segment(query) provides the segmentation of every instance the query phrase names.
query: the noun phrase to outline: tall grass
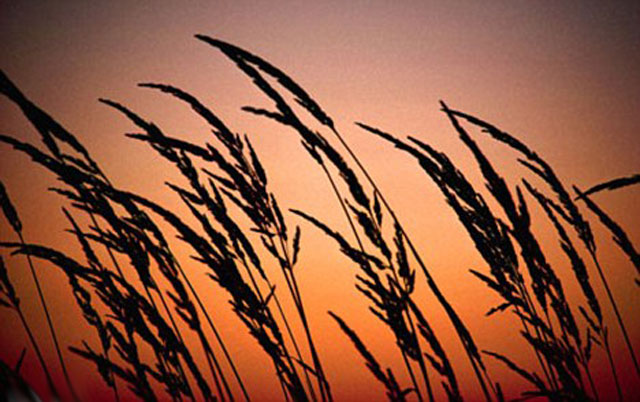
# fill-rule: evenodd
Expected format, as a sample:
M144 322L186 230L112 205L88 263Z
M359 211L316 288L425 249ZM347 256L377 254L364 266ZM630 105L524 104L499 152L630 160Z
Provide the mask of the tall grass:
M358 126L412 157L451 207L487 266L470 272L503 300L486 314L514 313L521 327L514 329L530 347L537 366L524 366L520 356L507 356L498 345L478 345L459 313L456 298L447 298L380 187L330 117L310 95L287 74L255 54L216 39L197 34L197 38L216 49L233 62L274 105L274 110L245 106L243 110L291 129L327 179L326 191L336 197L336 208L343 214L351 233L342 233L330 227L318 213L283 207L269 185L268 174L248 136L237 135L217 114L188 92L168 84L144 83L139 86L164 93L190 107L213 130L210 142L200 144L166 134L161 127L120 103L104 99L100 101L124 115L135 127L126 136L147 145L179 173L179 182L165 184L191 216L176 214L175 206L163 205L115 184L91 156L80 140L27 98L4 74L0 74L0 92L18 106L40 135L41 146L0 134L0 140L55 176L61 184L52 190L64 199L64 212L80 251L72 255L48 246L26 243L16 210L1 185L0 196L4 214L20 241L2 237L0 246L27 258L70 393L77 400L70 380L80 374L68 373L51 317L38 281L38 268L32 260L48 261L67 277L71 292L87 324L95 330L95 337L68 348L74 354L94 365L117 401L124 397L124 387L142 400L260 400L246 383L215 320L221 307L206 305L187 274L197 265L208 273L212 289L227 296L233 312L269 361L285 401L332 401L331 374L324 369L322 351L300 287L299 253L304 252L301 227L292 228L287 210L334 241L355 271L356 291L368 301L370 311L393 339L406 377L400 377L384 367L366 346L362 335L336 313L329 312L339 330L346 335L389 400L436 400L439 394L454 402L464 400L458 374L464 362L452 362L416 287L423 280L442 308L465 352L485 401L506 400L499 382L494 380L484 359L495 359L531 385L521 393L523 398L542 397L552 400L587 400L603 398L592 375L594 352L606 354L619 399L625 398L611 347L608 324L592 280L594 268L604 287L640 381L635 352L597 252L595 239L580 202L596 215L640 274L640 257L627 233L592 198L603 189L613 190L638 183L637 175L597 185L584 192L565 184L546 161L517 138L480 119L442 104L442 109L457 136L476 161L495 208L447 155L413 136L405 140L361 122ZM529 176L513 187L496 169L466 127L476 128L520 153L520 161L541 184L535 186ZM21 309L20 298L11 281L13 274L0 258L0 305L18 313L53 394L59 395L38 342ZM567 261L551 263L533 227L531 208L540 208L554 232ZM175 235L193 251L193 261L178 260L169 237ZM567 277L574 279L584 299L577 303L566 296ZM270 267L277 266L280 279L273 278ZM290 312L284 308L285 299L295 307ZM310 128L320 123L321 131Z

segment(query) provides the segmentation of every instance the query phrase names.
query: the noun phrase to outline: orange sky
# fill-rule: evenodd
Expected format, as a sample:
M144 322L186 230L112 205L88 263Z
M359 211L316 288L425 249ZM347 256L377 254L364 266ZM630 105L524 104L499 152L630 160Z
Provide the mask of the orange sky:
M163 127L167 133L201 143L209 139L207 127L184 106L154 92L136 87L137 82L169 82L198 96L238 132L249 134L267 169L271 187L284 207L305 210L346 233L347 228L320 170L310 161L293 132L240 111L243 105L268 105L249 80L218 52L192 37L197 32L217 37L257 53L289 73L322 105L371 171L419 247L437 282L470 328L481 348L508 354L525 365L533 358L517 334L517 325L508 315L486 319L482 316L498 300L467 272L469 268L487 269L444 199L412 159L352 125L357 120L402 136L413 135L448 153L482 189L478 169L439 109L438 100L481 117L518 136L549 161L561 177L584 188L605 180L640 172L640 7L637 3L585 1L562 2L389 2L385 1L319 2L177 2L64 2L0 2L0 66L24 93L79 137L110 177L119 185L181 209L163 182L176 174L146 146L122 137L135 127L96 99L103 96L122 102ZM408 382L392 338L367 310L367 304L354 288L354 270L331 241L304 223L299 278L324 365L337 400L382 400L384 395L345 336L325 312L330 309L341 315L359 333L384 366L391 366L405 386ZM0 175L21 212L28 240L57 246L74 254L78 249L69 236L59 200L46 192L53 179L7 147L0 146ZM219 315L217 321L256 400L276 400L282 396L267 361L227 306L227 298L194 264L190 273ZM633 312L639 301L631 267L594 221L603 260L636 349L640 350L640 325ZM60 335L66 344L77 344L85 338L95 341L73 304L65 278L45 264L39 264ZM455 365L463 393L470 401L481 396L450 324L419 276L419 299ZM640 188L599 195L597 201L624 225L633 241L640 245ZM53 368L56 361L24 262L2 252ZM14 362L27 340L15 316L0 310L0 359ZM36 142L37 136L16 108L2 98L0 102L0 132ZM75 382L85 398L109 392L87 363L68 354ZM516 155L476 134L480 143L511 180L527 173L515 163ZM512 398L523 384L500 365L487 360L491 371ZM617 328L611 323L613 349L621 367L631 367ZM25 368L40 391L44 386L34 354L28 354ZM603 367L598 380L606 390L612 385L600 351L594 358ZM560 256L556 240L545 234L542 244L551 255ZM623 369L623 386L638 390L638 380ZM0 225L1 240L14 240L4 221ZM577 288L568 275L567 291L575 296ZM300 221L288 213L290 226ZM600 282L593 277L597 292L602 292Z

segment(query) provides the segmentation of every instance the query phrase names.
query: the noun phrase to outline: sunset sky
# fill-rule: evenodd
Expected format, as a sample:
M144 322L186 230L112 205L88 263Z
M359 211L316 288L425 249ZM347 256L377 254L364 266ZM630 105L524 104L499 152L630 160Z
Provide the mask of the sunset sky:
M190 109L165 95L135 86L142 82L162 82L187 90L218 113L232 129L250 137L268 172L269 184L284 209L294 208L309 212L347 235L349 230L322 172L304 151L295 132L239 110L243 105L271 106L262 93L220 52L193 37L203 33L252 51L281 68L306 89L334 121L388 197L442 289L470 329L481 348L507 354L526 367L538 369L511 313L486 318L484 314L500 300L467 271L471 268L485 272L489 270L437 188L410 157L352 124L360 121L403 137L412 135L448 154L480 189L485 190L478 167L440 109L439 101L484 119L517 136L553 165L560 178L583 189L605 180L640 173L640 3L631 1L400 1L222 1L174 2L0 1L0 67L23 92L79 138L117 186L139 192L180 212L187 212L164 181L181 182L173 168L144 144L123 137L137 129L118 113L98 102L99 97L121 102L162 127L166 133L200 144L212 140L208 127ZM298 278L323 363L337 401L384 400L383 390L366 369L360 356L326 311L337 312L359 333L384 367L391 367L405 386L409 383L391 333L368 311L367 301L354 289L356 268L341 255L336 244L291 213L285 214L290 226L300 223L303 233ZM22 216L27 241L58 247L77 257L80 249L69 232L59 198L46 191L56 179L4 144L0 146L0 175ZM280 400L282 395L271 365L229 307L227 295L205 276L206 269L192 262L188 272L217 315L216 320L256 401ZM593 215L584 210L592 223L604 266L636 350L640 352L639 292L633 283L634 269ZM37 263L61 338L66 346L97 341L74 304L65 276L45 263ZM418 273L418 298L456 367L463 395L470 401L483 397L450 322ZM63 381L24 258L2 254L61 389ZM640 186L595 195L594 199L625 227L631 239L640 245ZM29 342L16 316L0 309L0 359L12 365ZM514 187L523 176L540 185L517 161L517 155L475 130L473 135ZM67 352L74 384L86 400L109 392L91 364ZM535 227L576 304L583 302L549 223L539 219ZM18 109L4 98L0 100L0 133L39 144L38 135ZM624 388L640 393L640 388L617 326L610 320L611 340ZM510 397L516 397L526 384L500 364L488 359L488 367ZM35 355L29 350L23 370L39 392L47 392ZM613 390L604 352L597 350L594 357L595 376L603 390ZM595 272L590 271L608 320L614 317ZM17 241L4 219L0 221L0 241ZM190 250L176 242L180 257L189 262ZM541 218L539 208L529 201L535 218ZM274 267L270 267L277 282L283 280ZM437 385L437 398L445 398L441 386Z

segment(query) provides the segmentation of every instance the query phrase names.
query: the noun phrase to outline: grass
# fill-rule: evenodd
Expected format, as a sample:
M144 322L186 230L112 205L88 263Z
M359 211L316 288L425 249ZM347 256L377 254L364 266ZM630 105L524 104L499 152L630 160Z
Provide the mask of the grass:
M160 126L114 100L100 100L129 120L137 130L125 135L148 146L179 173L181 183L165 183L191 215L179 216L171 208L119 187L103 172L80 140L27 98L4 74L0 75L0 92L19 107L41 136L41 147L1 134L0 141L29 156L33 162L56 176L61 185L50 190L62 196L67 207L63 210L82 253L74 257L47 246L27 243L22 235L22 225L4 187L0 185L3 213L20 241L2 237L0 246L27 258L70 395L77 400L62 352L67 350L91 363L119 401L125 392L144 400L260 400L252 395L214 320L220 307L206 305L183 267L194 262L178 260L168 236L176 233L211 280L211 288L226 293L233 312L273 367L269 369L280 385L284 401L332 401L331 372L326 371L316 333L299 284L299 253L304 252L300 227L291 228L250 138L236 133L211 110L187 91L168 84L144 83L139 86L163 93L187 106L210 126L213 134L209 143L200 144L166 135ZM416 285L424 281L448 319L466 355L485 401L509 399L484 360L494 359L525 380L531 388L522 390L521 398L542 397L551 400L604 400L592 375L594 353L605 353L619 400L627 397L619 382L619 369L611 350L609 325L619 326L639 382L640 374L633 346L598 254L595 238L581 205L595 214L640 275L640 257L627 233L593 200L599 192L639 184L638 175L612 180L583 191L564 183L545 160L517 138L480 119L440 104L452 130L475 159L496 210L447 155L415 137L401 138L361 122L357 126L415 160L427 177L424 185L435 184L487 265L471 273L502 300L487 315L514 313L521 327L512 330L528 344L536 358L536 367L523 367L517 356L506 356L496 345L479 345L456 309L456 299L444 294L386 196L330 117L310 95L287 74L260 57L234 45L202 35L195 36L231 60L273 104L274 110L246 106L245 112L269 119L297 134L303 147L327 179L327 193L332 194L351 232L340 233L309 212L290 209L296 217L333 240L356 271L357 297L364 297L382 329L392 336L409 383L401 385L391 369L384 369L358 333L338 313L329 312L340 330L353 344L374 379L381 384L389 401L434 400L440 393L453 402L465 399L456 373L461 369L449 357L442 338L435 331ZM63 348L48 310L33 260L49 261L64 274L85 321L95 330L95 339ZM513 187L493 165L473 137L472 128L515 150L538 185L526 178ZM18 314L54 396L59 394L37 340L20 307L20 296L11 282L12 272L0 259L0 305ZM567 261L551 264L532 225L532 208L539 208L552 227ZM584 299L577 303L566 296L567 278L575 281ZM607 292L601 299L591 281L595 273ZM616 317L605 317L601 303L610 303ZM3 376L12 376L20 370L3 364ZM272 278L265 266L277 266L279 278ZM295 306L291 312L283 308L285 300ZM299 108L291 107L290 96Z

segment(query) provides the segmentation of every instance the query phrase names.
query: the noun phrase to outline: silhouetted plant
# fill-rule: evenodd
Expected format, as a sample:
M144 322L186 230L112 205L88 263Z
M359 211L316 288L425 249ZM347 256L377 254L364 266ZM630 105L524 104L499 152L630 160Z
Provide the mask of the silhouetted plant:
M159 90L185 103L211 126L214 142L201 145L167 135L157 125L115 101L100 100L125 115L142 132L125 134L145 143L179 171L183 183L166 183L190 213L195 226L173 209L115 185L100 168L80 140L24 96L4 74L0 72L0 93L16 104L38 132L45 148L0 133L0 140L55 175L61 184L51 189L66 201L63 210L80 253L75 257L54 248L25 242L17 211L0 182L0 205L19 242L1 238L0 246L27 258L69 390L75 395L32 258L48 261L62 273L86 323L96 331L98 344L88 338L68 349L92 364L119 401L123 382L135 396L148 401L171 399L235 400L228 370L247 401L251 396L213 319L216 310L204 304L166 238L173 233L194 251L193 260L205 267L217 290L225 291L234 313L269 359L287 401L333 401L329 377L324 368L298 281L298 258L301 248L301 228L292 229L268 183L268 175L248 136L234 133L215 113L186 91L166 84L146 83L139 86ZM385 196L329 116L309 94L286 73L256 55L228 43L199 34L195 37L221 51L275 104L275 111L246 106L242 110L287 126L300 136L302 146L324 173L352 232L353 240L325 224L321 218L293 208L289 210L333 239L356 269L356 290L370 302L369 309L392 334L412 385L403 388L390 369L384 370L359 335L336 314L329 312L391 401L437 399L431 381L437 376L449 401L463 401L456 371L416 294L416 265L458 334L486 401L504 400L500 384L492 380L482 358L484 354L502 363L534 388L521 393L523 398L544 397L554 401L599 399L590 367L595 344L606 351L620 400L623 396L610 346L608 328L582 252L586 250L602 281L639 376L638 363L620 313L598 258L594 236L577 203L583 202L600 220L640 274L640 256L625 231L591 198L598 193L640 183L639 175L611 180L582 192L574 186L575 200L547 162L517 138L480 119L441 105L459 138L476 160L490 195L500 210L491 209L483 196L447 155L413 136L404 141L367 124L356 124L412 156L437 186L487 264L488 274L479 268L470 272L503 299L487 315L510 311L521 321L521 335L536 356L542 374L502 353L480 349L451 302L443 294ZM544 183L543 190L524 179L512 189L462 124L466 122L521 154L520 163ZM554 230L587 307L570 302L565 293L558 262L551 265L532 227L528 197L540 206ZM25 318L9 271L0 257L0 305L18 313L54 396L59 395L36 339ZM266 265L275 264L284 277L286 297L293 301L294 315L285 311L280 301L283 296ZM320 131L311 128L285 98L290 97L322 127ZM14 369L0 365L0 382L17 374L25 351ZM205 375L196 356L203 352L210 375ZM327 131L340 142L339 150L321 133ZM294 334L293 320L298 320L304 336ZM576 244L570 236L569 227L581 241ZM224 357L215 352L211 333ZM195 335L196 349L186 334ZM573 315L577 307L583 321ZM240 211L245 221L233 217Z

